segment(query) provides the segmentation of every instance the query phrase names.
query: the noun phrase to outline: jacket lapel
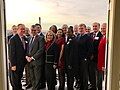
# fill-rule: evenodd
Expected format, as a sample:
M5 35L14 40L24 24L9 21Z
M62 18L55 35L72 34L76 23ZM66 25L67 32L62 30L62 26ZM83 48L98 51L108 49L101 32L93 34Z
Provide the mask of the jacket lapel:
M53 41L46 50L46 53L49 49L49 48L53 45L54 41Z

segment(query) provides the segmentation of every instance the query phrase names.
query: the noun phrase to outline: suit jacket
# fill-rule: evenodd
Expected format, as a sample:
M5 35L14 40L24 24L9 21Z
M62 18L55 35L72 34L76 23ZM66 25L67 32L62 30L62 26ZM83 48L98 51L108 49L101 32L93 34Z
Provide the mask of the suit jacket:
M76 41L75 39L76 44L75 49L76 55L78 62L79 64L80 62L80 60L89 60L91 57L93 53L93 41L91 37L86 34L82 35L84 36L77 36Z
M44 35L41 31L38 35L44 37Z
M27 60L25 58L27 50L28 42L26 38L24 36L25 45L25 49L22 42L18 34L17 34L10 39L9 50L10 48L9 52L10 56L9 54L10 62L11 66L15 66L19 68L20 67L24 67L27 62Z
M10 40L13 36L13 34L12 34L8 36L7 35L7 39L8 49L8 56L9 58L10 50L10 44L9 46Z
M73 69L75 65L74 54L73 49L74 51L74 42L75 36L71 37L68 37L67 42L65 42L64 49L64 54L65 68L68 69Z
M106 42L106 37L102 37L99 44L98 51L98 65L97 63L98 70L102 71L102 67L104 67L105 61L105 56Z
M99 31L96 37L93 38L93 44L94 50L93 54L94 56L93 61L97 62L98 60L98 46L100 41L102 37L102 35L100 31ZM92 32L90 36L91 36L92 38L93 34Z
M45 50L46 56L46 60L45 61L46 63L57 64L59 56L59 53L57 44L54 42L52 42L50 46Z
M12 34L7 37L8 43L10 39L10 38L14 35Z
M44 37L43 33L42 33L39 35Z
M29 42L29 45L28 56L32 57L36 60L33 60L34 63L35 61L35 63L40 65L44 64L44 46L45 42L44 38L38 35L36 35L34 40L31 46Z

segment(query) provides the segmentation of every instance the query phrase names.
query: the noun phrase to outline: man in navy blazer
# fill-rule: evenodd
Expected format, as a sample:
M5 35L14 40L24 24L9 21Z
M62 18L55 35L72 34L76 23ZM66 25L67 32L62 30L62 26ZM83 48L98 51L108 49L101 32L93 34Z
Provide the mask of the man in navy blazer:
M79 34L76 38L75 43L75 47L74 45L76 56L75 56L77 60L76 66L77 64L78 74L79 81L78 83L80 86L80 90L88 90L88 63L90 60L92 56L93 52L93 43L92 38L85 33L86 29L86 25L84 24L80 24L79 27Z
M27 44L28 44L27 40L24 35L25 29L25 25L23 24L18 24L17 34L10 39L10 46L9 50L10 48L10 53L9 57L10 61L10 78L11 84L13 88L13 90L22 90L22 88L21 79L23 75L23 71L26 63L27 63L27 60L25 59L27 48Z

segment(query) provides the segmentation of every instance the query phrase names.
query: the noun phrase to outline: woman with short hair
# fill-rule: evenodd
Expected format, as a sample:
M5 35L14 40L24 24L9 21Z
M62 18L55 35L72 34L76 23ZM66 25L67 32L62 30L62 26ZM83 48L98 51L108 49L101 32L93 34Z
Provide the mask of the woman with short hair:
M55 42L55 38L56 38L54 33L52 32L54 31L48 31L45 38L46 38L45 49L45 53L46 57L45 62L45 68L46 78L48 89L49 90L55 90L55 86L57 81L56 80L56 70L57 66L58 54L58 47L56 43Z

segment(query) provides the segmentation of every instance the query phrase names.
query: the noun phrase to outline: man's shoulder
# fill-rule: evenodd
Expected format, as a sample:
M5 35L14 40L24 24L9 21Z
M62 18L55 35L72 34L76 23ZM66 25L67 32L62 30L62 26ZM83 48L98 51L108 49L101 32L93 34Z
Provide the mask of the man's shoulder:
M92 37L90 35L86 34L85 33L85 37L92 39Z
M42 39L44 39L44 37L40 35L37 35L37 38Z
M43 36L38 35L36 36L38 41L41 42L41 41L45 42L45 40Z
M13 35L10 39L10 40L14 40L19 37L18 36L17 34L15 35Z
M19 39L18 40L19 36L18 35L14 35L10 38L9 42L10 44L13 43L18 43Z
M91 36L92 37L94 33L95 32L90 32L89 36Z
M9 38L10 38L14 35L12 34L10 35L6 36Z
M44 35L41 31L40 36L44 36Z
M102 37L102 33L99 31L97 36Z

